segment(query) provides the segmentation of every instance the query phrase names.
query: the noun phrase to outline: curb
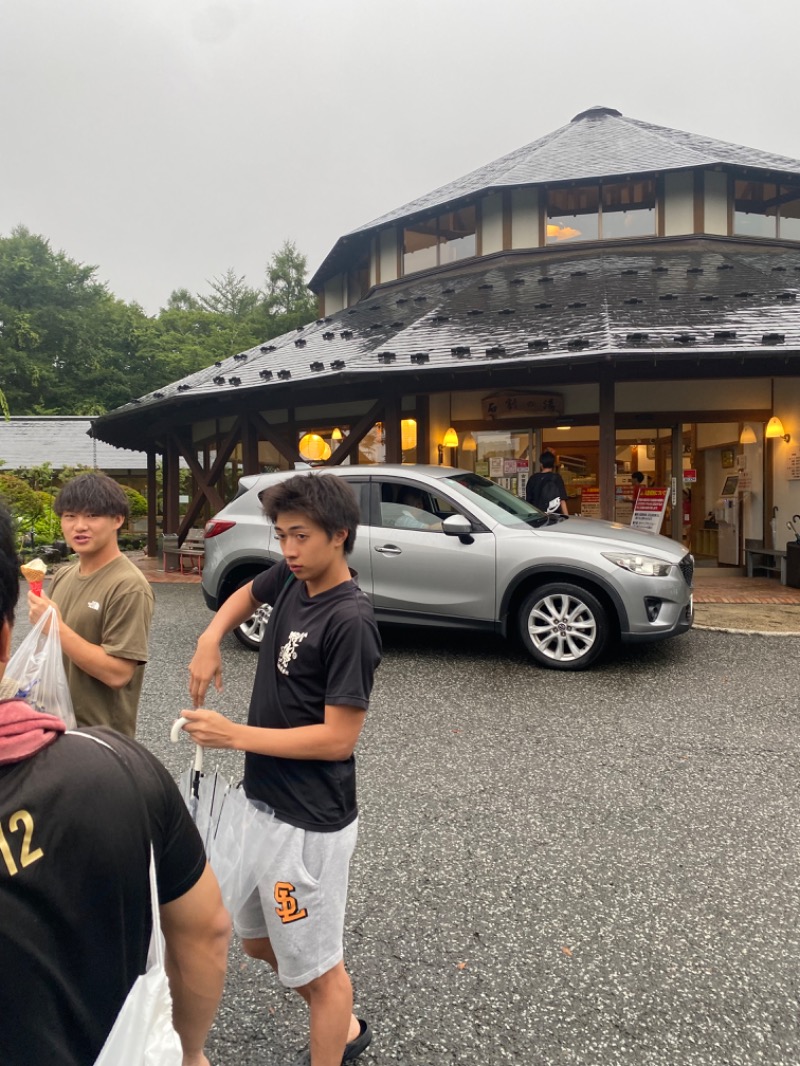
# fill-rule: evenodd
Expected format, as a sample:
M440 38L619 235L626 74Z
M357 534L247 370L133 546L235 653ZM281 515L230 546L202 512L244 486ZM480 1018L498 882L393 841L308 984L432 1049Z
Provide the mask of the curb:
M691 628L695 630L702 630L713 632L727 633L737 635L755 636L776 637L800 637L800 631L764 631L748 629L741 629L716 625L699 623L695 622Z

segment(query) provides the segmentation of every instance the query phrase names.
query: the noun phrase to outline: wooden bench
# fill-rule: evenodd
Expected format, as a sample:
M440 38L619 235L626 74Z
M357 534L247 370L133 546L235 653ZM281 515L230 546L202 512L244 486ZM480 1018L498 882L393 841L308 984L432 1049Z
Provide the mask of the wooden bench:
M781 584L786 586L787 570L786 549L772 549L761 547L745 547L746 573L748 577L756 577L756 571L762 572L766 575L779 575Z
M183 543L179 549L179 568L181 573L191 572L195 570L202 574L204 555L204 530L194 528L189 530Z

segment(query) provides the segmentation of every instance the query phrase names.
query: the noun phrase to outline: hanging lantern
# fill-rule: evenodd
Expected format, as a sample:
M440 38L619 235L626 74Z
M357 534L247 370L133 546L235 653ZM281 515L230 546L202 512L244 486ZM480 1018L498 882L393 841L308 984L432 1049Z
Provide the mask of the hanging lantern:
M401 445L402 451L408 451L414 449L417 443L417 424L415 419L401 419Z
M308 461L316 461L327 460L331 455L331 449L327 442L318 434L314 433L307 433L299 440L298 451L302 458Z

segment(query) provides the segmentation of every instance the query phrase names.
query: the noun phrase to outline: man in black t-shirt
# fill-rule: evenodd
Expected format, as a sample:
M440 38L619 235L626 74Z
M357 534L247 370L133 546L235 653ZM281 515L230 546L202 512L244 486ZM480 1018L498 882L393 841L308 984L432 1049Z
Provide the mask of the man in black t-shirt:
M190 694L196 707L202 704L211 681L221 690L222 667L219 647L222 637L267 603L272 610L261 648L247 725L239 725L210 710L183 711L192 740L203 746L245 751L244 791L256 809L265 863L255 892L235 905L234 924L247 954L270 963L284 984L295 989L310 1007L310 1048L299 1061L316 1066L336 1066L359 1056L372 1039L369 1025L352 1014L352 989L343 959L343 932L349 862L356 839L357 813L354 750L364 722L381 645L372 610L347 564L359 518L359 506L349 485L334 475L296 475L269 489L262 500L285 559L231 595L200 638L190 666Z
M562 478L555 470L556 457L551 451L545 450L540 456L539 461L541 470L528 479L526 487L526 500L546 513L560 513L568 516L567 497L566 489Z
M14 609L19 593L18 566L8 514L0 506L0 1019L0 1063L18 1066L90 1066L95 1062L136 978L146 970L152 924L149 870L152 844L173 1006L173 1023L182 1044L184 1066L209 1066L202 1049L223 990L230 926L214 876L206 862L202 843L173 780L155 758L132 740L104 727L69 733L60 718L38 712L16 696L17 684L3 677L9 655Z

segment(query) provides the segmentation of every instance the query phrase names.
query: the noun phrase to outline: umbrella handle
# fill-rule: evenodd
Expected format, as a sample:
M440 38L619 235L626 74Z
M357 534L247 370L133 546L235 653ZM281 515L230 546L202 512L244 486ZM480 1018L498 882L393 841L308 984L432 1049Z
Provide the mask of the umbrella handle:
M177 743L181 732L186 724L188 724L188 719L180 716L173 724L170 731L170 739L173 743ZM193 769L197 772L201 772L203 765L203 749L200 745L196 745L196 748Z

